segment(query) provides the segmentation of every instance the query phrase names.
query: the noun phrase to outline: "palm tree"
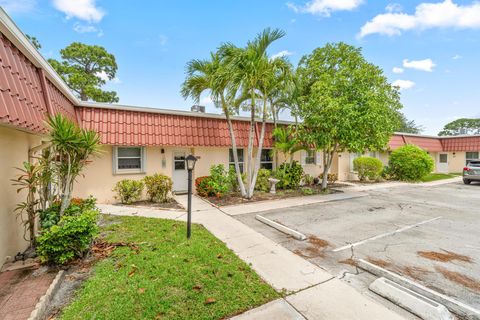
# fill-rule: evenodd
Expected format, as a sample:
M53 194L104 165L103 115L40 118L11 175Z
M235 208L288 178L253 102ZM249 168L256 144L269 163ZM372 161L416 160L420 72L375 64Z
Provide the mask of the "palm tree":
M286 127L278 127L274 129L273 134L275 141L274 148L283 154L286 161L288 160L289 164L291 165L293 161L293 154L298 151L299 151L305 148L303 147L296 136L296 131L295 127L290 126Z
M243 99L235 97L238 90L228 76L228 69L226 64L219 53L211 53L209 60L191 60L187 65L187 77L182 86L181 93L184 98L191 97L195 102L199 102L202 93L209 91L211 97L215 104L221 107L226 118L232 145L235 169L239 187L242 197L247 197L245 186L243 182L242 175L239 164L238 157L236 140L232 122L232 115L238 112L238 107Z
M271 30L267 28L252 41L248 41L246 48L239 48L229 44L225 44L220 49L228 66L230 76L236 88L247 94L249 104L250 120L249 136L246 163L247 198L252 198L260 164L260 160L269 108L268 100L272 93L272 88L275 81L275 77L279 72L288 68L286 61L280 58L274 59L269 59L267 52L268 47L275 41L283 37L285 33L278 29ZM253 149L258 110L262 120L262 122L257 152L254 158Z

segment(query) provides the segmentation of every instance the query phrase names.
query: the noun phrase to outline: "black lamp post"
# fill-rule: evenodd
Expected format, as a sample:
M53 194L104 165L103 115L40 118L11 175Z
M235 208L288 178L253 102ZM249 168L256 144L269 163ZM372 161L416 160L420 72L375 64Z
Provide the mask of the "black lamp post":
M191 213L192 191L192 172L195 166L197 159L196 157L192 155L188 155L185 160L188 173L188 206L187 211L188 209L187 216L187 239L189 239L191 235Z

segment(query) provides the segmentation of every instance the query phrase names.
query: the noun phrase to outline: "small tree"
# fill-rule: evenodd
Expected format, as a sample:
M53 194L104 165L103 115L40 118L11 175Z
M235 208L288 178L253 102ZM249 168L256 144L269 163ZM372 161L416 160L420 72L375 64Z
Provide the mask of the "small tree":
M58 189L58 196L61 202L60 217L69 205L71 200L74 183L87 163L89 157L99 152L99 135L94 131L81 129L72 121L60 114L58 114L48 119L48 124L50 128L50 135L51 151L55 158L52 164L53 168L53 179Z
M469 135L476 135L480 134L480 118L462 118L453 121L445 125L442 131L438 132L440 136L446 136Z
M324 163L322 185L323 190L327 187L327 177L335 153L344 151L353 152L363 152L367 150L379 150L385 147L398 124L398 111L401 107L398 89L391 86L380 68L366 61L361 53L361 49L342 43L328 44L324 47L315 49L311 54L303 57L300 62L297 71L302 90L302 94L300 98L299 114L303 121L301 132L301 140L306 144L317 150L322 150Z
M74 42L59 52L63 61L58 61L54 59L48 59L51 65L68 85L79 97L83 101L91 100L99 102L119 102L116 91L107 91L101 90L101 87L106 84L106 79L111 80L116 76L117 66L115 57L100 46L94 45L89 45L77 42Z
M297 137L296 130L294 126L290 126L286 127L279 127L275 128L273 132L274 142L274 149L279 152L283 154L285 160L290 164L292 163L294 153L302 149L303 148L299 141Z
M35 165L28 162L23 162L23 168L17 168L20 173L16 179L12 179L13 185L18 187L17 193L26 190L27 194L26 200L18 204L15 210L20 218L22 219L22 223L24 227L24 234L23 236L25 240L30 242L30 246L34 247L36 242L35 233L36 216L38 211L38 206L39 202L37 194L41 172L40 171L40 166ZM29 236L27 239L27 232Z

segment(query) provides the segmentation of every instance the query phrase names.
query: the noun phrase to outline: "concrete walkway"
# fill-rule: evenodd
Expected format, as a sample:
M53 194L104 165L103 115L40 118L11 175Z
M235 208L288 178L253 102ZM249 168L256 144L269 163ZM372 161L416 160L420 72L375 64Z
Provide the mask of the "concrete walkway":
M300 197L295 197L283 199L260 201L246 204L226 206L221 207L221 211L229 215L233 216L242 214L260 212L270 210L286 208L296 206L308 205L310 204L344 200L367 196L367 193L357 192L350 192L345 189L345 192L323 195L315 195Z
M284 298L273 301L234 318L239 320L260 319L357 319L361 320L382 319L402 319L399 315L365 296L319 267L311 263L274 242L198 197L192 196L192 222L201 224L223 242L243 260L251 265L254 270L267 282L278 291L283 291L290 295ZM185 221L186 217L185 212L125 207L116 205L98 205L103 213L107 214L140 216L173 219ZM175 198L182 206L187 207L187 196L182 195ZM282 203L283 208L288 203L295 206L303 204L298 199ZM243 212L248 209L231 208L233 213ZM270 201L268 209L276 208L274 202ZM256 210L259 205L255 203L255 207L248 205L251 210ZM261 204L263 211L266 204Z

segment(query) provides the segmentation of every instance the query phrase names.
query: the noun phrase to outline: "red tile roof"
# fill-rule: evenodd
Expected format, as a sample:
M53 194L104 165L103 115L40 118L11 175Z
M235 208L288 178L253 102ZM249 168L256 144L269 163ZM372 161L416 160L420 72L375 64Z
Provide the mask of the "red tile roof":
M0 33L0 123L3 123L19 127L30 131L39 132L44 131L43 124L47 110L42 91L39 76L35 66L4 36Z
M471 151L480 151L480 136L445 137L434 137L422 136L407 134L396 133L391 138L389 144L389 149L394 150L406 144L414 144L429 152L436 152Z
M171 146L193 146L226 147L231 146L231 141L226 121L220 118L211 118L204 116L182 115L152 112L144 112L127 110L86 107L79 107L83 128L97 131L100 135L102 144L120 145ZM249 121L233 120L237 145L244 148L248 145ZM272 147L273 143L272 134L273 125L268 122L265 134L264 147ZM261 123L257 123L255 144L257 146L261 128Z
M480 151L480 136L473 136L469 137L456 137L442 138L441 140L443 147L443 151Z

